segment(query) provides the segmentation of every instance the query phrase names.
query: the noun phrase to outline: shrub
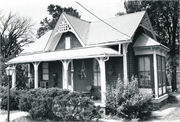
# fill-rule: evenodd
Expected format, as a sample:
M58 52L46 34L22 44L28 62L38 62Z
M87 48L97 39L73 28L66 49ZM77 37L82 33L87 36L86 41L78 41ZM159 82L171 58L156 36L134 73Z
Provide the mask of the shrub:
M124 84L120 81L117 82L116 87L114 86L108 86L107 91L107 96L106 106L109 113L109 114L119 116L117 117L121 117L132 120L133 119L137 119L144 120L151 115L151 109L150 105L151 105L152 94L146 93L141 92L138 87L138 83L136 78L133 77L130 83ZM110 111L113 110L112 112Z
M172 94L169 94L167 100L168 103L178 103L178 99L176 98L177 97Z
M25 94L25 92L27 91L23 90L10 89L10 102L9 100L10 104L10 110L19 110L18 106L19 104L19 100L21 96L21 95ZM5 89L1 90L1 109L7 110L8 98L7 99L8 93L8 89L4 88Z
M100 107L98 106L97 108L94 104L89 98L85 97L81 97L81 94L78 92L72 92L64 96L57 96L53 101L53 112L56 116L60 117L62 121L89 121L93 119L94 118L99 118L100 116L100 111L99 113Z
M0 99L6 89L8 88L4 86L2 86L0 84Z
M35 120L43 120L47 119L56 120L59 119L53 114L52 109L52 105L53 99L57 96L65 95L69 93L70 92L69 90L65 90L58 88L51 88L47 89L41 88L37 88L39 89L32 89L28 91L25 95L23 95L19 101L19 106L18 106L20 110L26 111L30 113L31 117Z
M83 96L78 92L71 92L68 90L57 88L51 88L47 89L41 88L37 88L39 89L34 89L30 90L24 95L20 98L19 103L19 109L24 111L28 111L29 112L32 119L44 121L44 120L59 121L76 121L80 120L82 121L86 120L90 120L93 118L98 117L99 113L98 110L100 109L99 107L95 107L93 102L88 98L84 97L80 97Z

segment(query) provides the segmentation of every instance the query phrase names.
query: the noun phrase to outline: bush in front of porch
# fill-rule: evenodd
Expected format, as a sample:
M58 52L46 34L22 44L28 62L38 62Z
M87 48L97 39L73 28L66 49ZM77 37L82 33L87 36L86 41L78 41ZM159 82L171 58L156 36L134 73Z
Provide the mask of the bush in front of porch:
M107 87L106 100L106 112L112 116L115 116L120 118L124 118L130 120L136 119L143 120L144 120L151 116L151 104L152 94L146 93L141 92L138 87L138 83L137 79L133 77L129 83L125 84L121 81L117 81L116 86L111 85L113 86L108 85Z
M64 96L56 96L54 100L53 101L53 112L56 116L60 117L63 121L90 121L95 118L97 119L100 118L100 106L97 107L95 106L93 101L87 97L81 97L82 95L78 92L72 92L70 93L63 97Z
M70 92L69 90L57 88L51 88L47 89L41 88L37 88L39 89L34 89L30 90L24 95L20 98L19 103L19 109L24 111L28 111L33 119L35 120L46 121L83 121L90 120L94 118L98 118L99 113L100 114L99 110L100 108L99 107L95 107L93 102L88 98L80 96L82 95L78 92Z

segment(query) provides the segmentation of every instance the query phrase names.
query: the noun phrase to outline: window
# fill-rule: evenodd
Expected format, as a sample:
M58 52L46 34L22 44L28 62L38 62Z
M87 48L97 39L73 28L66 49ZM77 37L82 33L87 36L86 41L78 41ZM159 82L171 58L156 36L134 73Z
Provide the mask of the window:
M150 57L148 56L142 56L138 58L138 72L139 86L142 88L150 88L151 86L151 72L150 61Z
M66 37L65 40L65 49L70 49L71 48L70 37Z
M158 72L157 70L158 75L157 73L158 77L158 84L159 92L159 96L164 95L162 94L166 93L166 82L165 67L165 58L161 56L157 56L157 68Z
M94 81L94 86L101 86L101 80L100 73L100 69L98 61L95 59L93 59L93 67Z
M42 63L42 80L44 81L45 79L45 81L49 80L49 67L48 63Z

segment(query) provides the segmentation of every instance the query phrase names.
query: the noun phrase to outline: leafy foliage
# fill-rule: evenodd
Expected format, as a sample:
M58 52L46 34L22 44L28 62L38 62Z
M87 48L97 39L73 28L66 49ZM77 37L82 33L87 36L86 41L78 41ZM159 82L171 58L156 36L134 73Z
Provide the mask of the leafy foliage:
M90 121L94 118L99 118L100 116L100 112L99 114L100 107L96 107L92 101L89 98L85 97L81 97L81 94L78 92L72 92L65 96L57 96L53 101L53 111L55 115L59 117L64 121Z
M80 18L81 16L79 14L76 9L74 9L71 7L65 8L67 7L62 7L58 5L56 5L50 4L47 8L47 10L52 17L52 19L48 19L47 17L45 18L40 22L41 26L38 30L37 33L38 38L39 38L47 32L47 31L52 30L53 30L61 14L64 12L67 14L69 14L75 17Z
M18 64L16 67L16 75L17 73L16 78L16 89L29 89L26 84L28 81L28 71L27 67L28 69L27 64Z
M71 92L68 90L56 88L42 89L44 88L40 88L36 89L33 89L29 90L26 94L22 95L19 101L19 109L24 111L28 111L34 120L38 120L45 121L43 120L60 121L83 121L98 117L99 113L99 107L95 107L94 104L89 98L81 97L81 94L78 92Z
M116 115L115 116L121 117L132 120L133 119L138 119L143 120L150 116L151 114L151 106L150 108L151 102L152 94L146 93L141 92L138 87L138 83L136 78L133 78L132 81L126 84L122 84L124 83L120 81L117 82L116 86L107 86L107 91L106 95L107 99L106 104L107 114L111 114L112 116Z
M0 20L0 29L1 51L0 59L1 65L0 69L1 75L1 85L7 85L7 76L5 72L5 68L8 66L4 63L11 59L17 56L23 50L22 47L28 44L33 42L34 40L33 24L31 23L31 19L19 17L19 16L15 14L9 13L7 17L6 16L2 16ZM22 77L21 73L18 73L23 71L23 69L24 65L20 66L20 63L17 68L18 69L17 78L20 78L16 80L20 82L22 81L23 83L24 77Z
M172 80L171 78L172 85L172 89L173 91L177 90L176 75L176 68L179 64L178 65L179 57L179 12L179 2L178 0L170 1L151 1L140 0L136 1L125 1L124 4L125 8L127 13L131 13L140 11L145 10L147 11L149 16L154 30L158 41L163 44L170 48L170 50L167 62L167 69L172 75Z
M24 93L27 91L23 90L10 89L10 110L18 110L19 108L18 109L19 101L19 100L22 94L26 94ZM1 109L7 110L7 106L8 100L7 95L8 97L8 89L4 87L0 87L4 90L1 90L1 96L0 94L1 100Z
M31 24L31 19L21 18L14 14L14 15L11 13L10 12L7 18L3 17L0 22L0 26L1 30L0 29L1 36L0 34L1 44L1 50L2 56L5 62L19 54L22 50L22 47L27 44L32 43L34 38L33 29L33 24Z

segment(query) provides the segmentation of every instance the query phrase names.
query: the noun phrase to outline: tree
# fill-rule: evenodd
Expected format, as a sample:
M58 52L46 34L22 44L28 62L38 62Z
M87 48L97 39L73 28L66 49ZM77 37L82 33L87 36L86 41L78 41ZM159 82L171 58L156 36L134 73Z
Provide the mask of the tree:
M45 18L40 22L41 26L38 30L37 33L37 37L39 38L47 32L47 31L52 30L53 30L61 14L64 12L67 14L69 14L75 17L79 18L81 17L77 11L78 10L71 8L73 7L67 7L69 8L64 7L64 8L58 5L56 5L50 4L47 8L47 10L52 17L52 19L48 19L47 17Z
M156 0L150 1L146 1L140 0L138 1L126 1L125 0L124 5L127 13L139 12L138 11L146 10L149 16L154 30L158 41L163 44L170 48L169 56L167 61L168 63L172 78L171 77L172 91L173 91L177 90L176 75L176 69L178 65L178 63L179 43L179 2L178 0L170 1L154 1Z
M6 18L6 16L2 16L0 20L0 31L1 49L1 73L2 77L1 81L1 85L7 85L7 77L5 71L6 66L5 63L6 62L11 59L15 57L23 50L22 47L28 44L33 42L35 36L33 30L33 24L31 23L31 19L23 18L22 18L15 14L13 14L10 12ZM17 64L17 72L23 72L23 66L19 64L18 66ZM16 79L19 81L24 78L24 75L20 76L18 76L16 77L20 79ZM17 75L20 75L20 73L17 73Z

